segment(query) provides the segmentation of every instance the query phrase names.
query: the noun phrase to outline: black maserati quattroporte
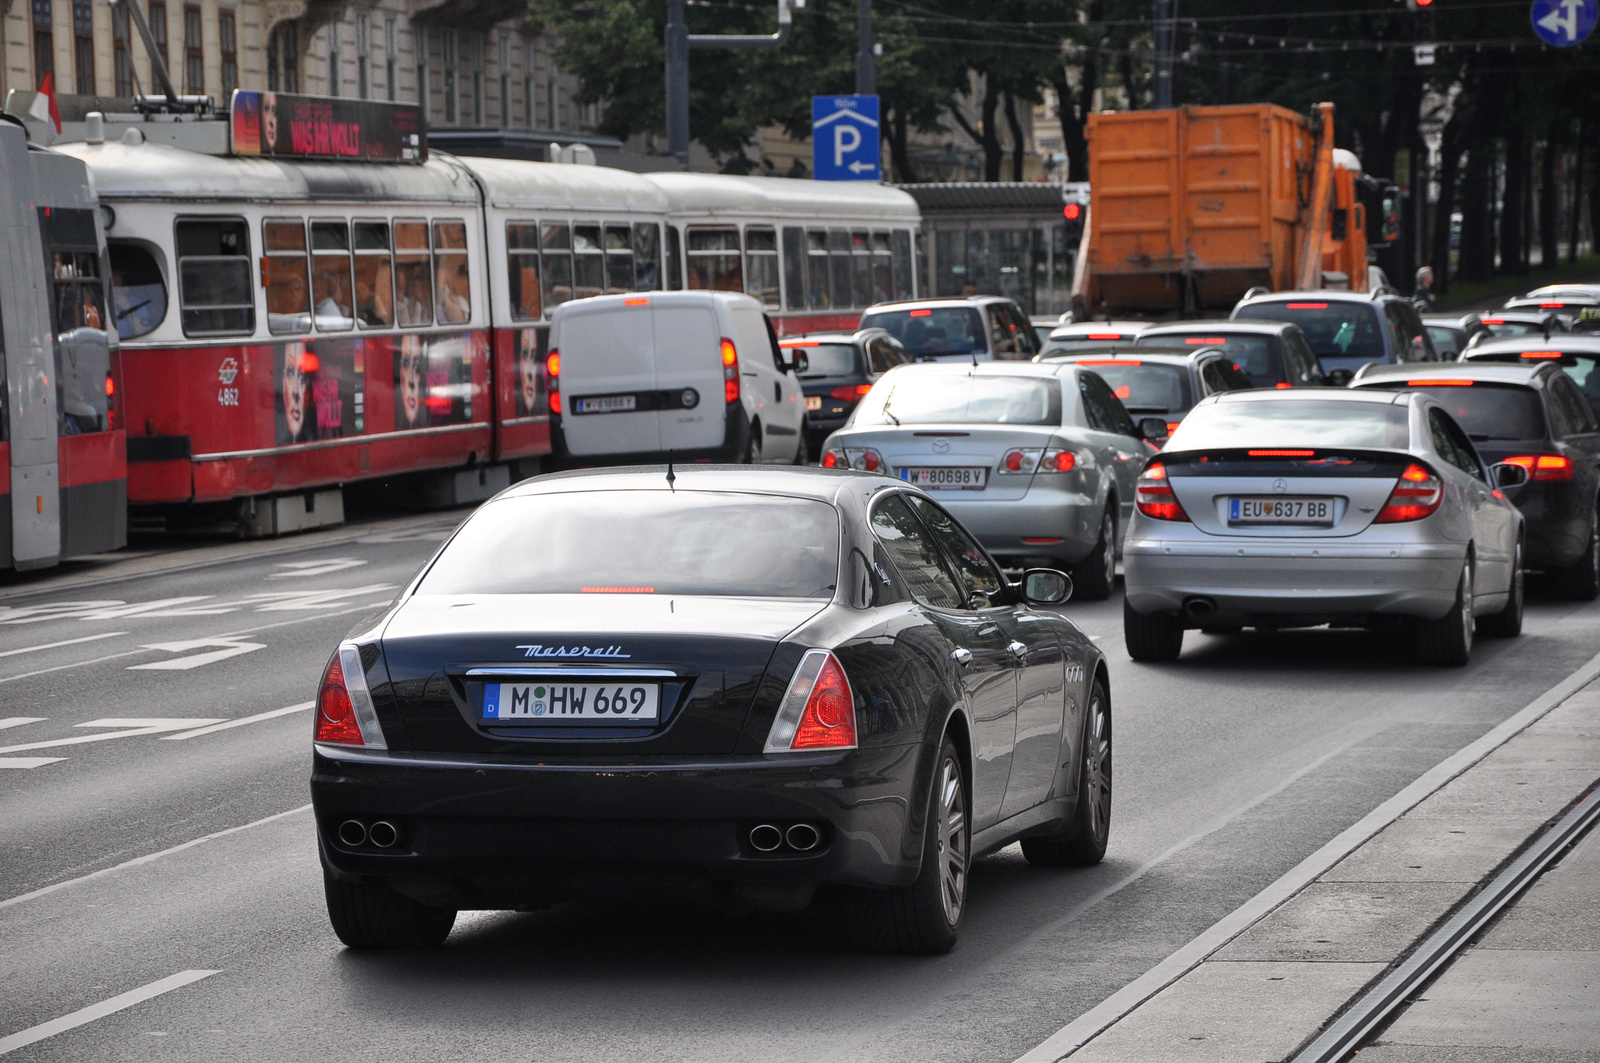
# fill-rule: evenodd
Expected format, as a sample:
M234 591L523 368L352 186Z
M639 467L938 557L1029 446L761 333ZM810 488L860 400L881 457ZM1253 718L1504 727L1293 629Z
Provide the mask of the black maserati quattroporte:
M1036 865L1095 864L1106 852L1111 798L1111 704L1103 654L1054 609L1072 590L1067 576L1041 568L1008 583L984 549L925 492L882 475L830 470L697 467L574 472L532 479L499 494L464 523L381 619L346 639L327 666L318 697L312 789L331 922L342 941L358 948L439 944L461 909L533 908L576 897L667 898L682 889L773 910L800 909L824 886L864 948L939 953L954 946L965 908L970 861L1017 839Z

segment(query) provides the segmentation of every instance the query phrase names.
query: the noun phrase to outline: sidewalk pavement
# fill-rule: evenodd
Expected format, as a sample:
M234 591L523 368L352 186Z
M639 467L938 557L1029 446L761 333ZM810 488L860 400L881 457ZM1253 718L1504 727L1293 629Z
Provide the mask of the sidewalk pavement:
M1589 1063L1600 1060L1600 831L1592 830L1503 914L1355 1058L1362 1063Z

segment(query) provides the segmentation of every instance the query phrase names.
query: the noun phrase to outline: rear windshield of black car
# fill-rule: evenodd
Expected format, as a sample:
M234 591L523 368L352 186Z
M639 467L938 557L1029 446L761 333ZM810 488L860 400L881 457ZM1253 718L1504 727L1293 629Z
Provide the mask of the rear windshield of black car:
M863 426L943 423L1061 425L1061 393L1058 381L1052 377L1023 377L923 372L911 368L894 370L894 374L880 381L857 409L852 426Z
M1356 357L1384 360L1385 350L1378 310L1370 304L1338 301L1295 301L1252 302L1238 308L1234 316L1240 319L1283 321L1297 323L1309 339L1315 354L1320 357Z
M1523 386L1475 383L1471 386L1448 385L1411 387L1397 381L1394 387L1423 392L1437 399L1474 441L1544 439L1545 425L1541 401L1535 390Z
M1131 413L1184 411L1191 405L1189 373L1185 367L1154 363L1141 364L1135 359L1085 359L1076 364L1092 369L1108 383L1116 396Z
M1409 445L1408 407L1375 402L1287 400L1279 401L1220 402L1196 407L1180 424L1165 450L1205 450L1262 447L1332 447L1337 446L1403 448Z
M885 329L903 344L912 359L986 351L985 330L982 315L977 308L957 306L886 311L863 315L859 327L863 329L874 327Z
M840 528L836 511L826 503L807 499L681 490L599 491L505 498L482 507L456 534L423 579L418 594L573 594L630 593L662 595L797 598L830 598L837 580Z
M860 373L856 349L852 344L827 343L813 345L799 344L787 349L793 354L804 354L809 365L805 372L798 374L803 379L848 376L854 376Z

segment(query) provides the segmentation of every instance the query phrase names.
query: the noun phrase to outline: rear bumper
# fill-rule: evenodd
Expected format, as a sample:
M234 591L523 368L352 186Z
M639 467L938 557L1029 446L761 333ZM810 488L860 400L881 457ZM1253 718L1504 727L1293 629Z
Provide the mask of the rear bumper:
M1008 500L984 500L979 497L964 498L961 492L939 492L934 495L996 558L1005 561L1023 558L1047 559L1069 567L1087 558L1098 538L1101 509L1095 498L1061 486L1041 482L1042 478L1036 476L1023 498ZM1054 542L1027 542L1031 539L1058 540Z
M1213 610L1205 615L1206 624L1249 623L1253 617L1306 624L1358 620L1378 613L1438 620L1452 607L1465 556L1464 545L1421 543L1359 544L1259 539L1209 543L1130 536L1124 546L1123 563L1127 603L1142 614L1184 614L1194 627L1201 619L1184 612L1187 601L1206 598Z
M457 906L511 907L569 896L598 884L674 880L691 883L899 886L911 883L920 868L922 828L927 801L921 745L783 757L716 757L689 763L570 764L520 763L316 747L311 786L323 860L334 875L383 879L407 894ZM749 842L750 828L766 822L784 827L801 821L819 827L823 839L812 851L760 853ZM337 829L346 819L386 820L399 828L399 841L388 850L343 845Z

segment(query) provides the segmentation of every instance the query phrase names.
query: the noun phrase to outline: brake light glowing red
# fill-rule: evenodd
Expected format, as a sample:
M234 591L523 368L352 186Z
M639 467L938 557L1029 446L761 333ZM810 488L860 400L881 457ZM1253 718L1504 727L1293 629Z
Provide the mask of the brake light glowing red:
M1191 337L1184 340L1185 345L1224 345L1228 342L1225 337Z
M1042 471L1069 472L1076 468L1076 457L1074 452L1069 450L1046 450L1041 467Z
M1136 506L1142 514L1157 519L1173 521L1189 521L1188 516L1172 490L1166 468L1161 462L1154 462L1141 475L1136 484Z
M1561 352L1555 351L1527 351L1520 354L1521 359L1558 359L1562 357Z
M835 387L829 392L830 396L841 401L854 401L867 394L871 389L871 385L864 384Z
M108 372L106 377L105 386L105 393L108 398L114 396L115 391L115 387L112 375Z
M856 746L856 722L852 692L842 667L834 656L829 652L812 688L790 746L793 750L806 749L851 748Z
M558 350L552 349L548 355L546 361L546 371L551 380L554 381L559 378L560 370L560 356Z
M1500 325L1505 323L1505 319L1499 318L1482 317L1480 320L1482 324L1489 325Z
M780 347L786 348L807 347L817 347L821 345L821 342L816 340L794 340L780 342Z
M1564 308L1566 304L1561 302L1540 302L1539 307L1543 309L1560 309Z
M1528 470L1530 479L1537 481L1561 481L1573 479L1574 473L1574 464L1569 458L1559 454L1542 454L1538 455L1519 455L1503 459L1503 463L1521 466Z
M1167 422L1166 428L1169 436L1178 428L1181 422Z
M1143 361L1136 359L1082 359L1077 361L1077 365L1098 366L1141 366Z
M909 316L914 317L926 317L931 315L932 311L929 309L916 309L909 311Z
M1017 472L1021 470L1024 458L1024 453L1020 450L1012 450L1004 455L1002 459L1005 469L1011 472Z
M1315 451L1311 449L1259 449L1246 451L1249 457L1309 457L1314 455Z
M1120 333L1088 333L1087 338L1091 340L1102 341L1120 341L1124 336Z
M1274 385L1275 389L1281 390L1290 389L1292 388L1292 384L1285 382L1279 382Z
M649 299L641 297L639 298L628 298L624 300L624 306L641 306L648 305Z
M1329 304L1325 302L1291 302L1286 304L1287 308L1292 309L1327 309Z
M314 740L319 742L357 746L365 745L355 714L353 702L346 686L340 656L336 653L325 671L319 692Z
M1429 470L1420 464L1412 463L1401 474L1386 504L1375 519L1374 523L1396 523L1418 520L1429 516L1439 508L1443 495L1441 481Z
M833 468L848 467L848 460L840 451L829 450L824 454L820 465L825 468Z
M721 341L721 357L724 369L725 402L730 405L740 400L740 384L738 359L736 345L729 339L724 337Z
M1437 378L1421 378L1407 381L1407 386L1434 386L1469 387L1474 385L1474 381L1469 379Z
M1131 385L1124 385L1114 389L1114 395L1120 400L1125 400L1131 398Z

